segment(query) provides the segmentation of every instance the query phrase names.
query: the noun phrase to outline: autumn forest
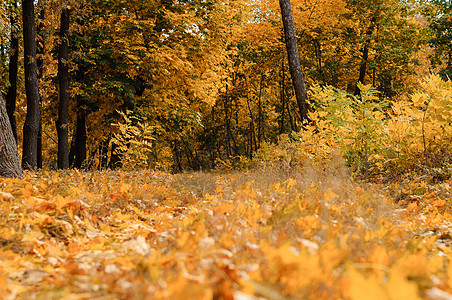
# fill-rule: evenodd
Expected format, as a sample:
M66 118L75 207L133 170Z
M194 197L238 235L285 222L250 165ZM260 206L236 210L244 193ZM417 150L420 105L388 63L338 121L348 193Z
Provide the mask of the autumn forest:
M452 299L452 145L452 3L448 0L154 0L0 0L0 299L229 299Z
M279 4L275 1L233 1L229 3L210 1L71 1L25 1L34 3L34 18L37 86L32 89L40 104L33 107L40 129L34 129L33 138L39 146L34 159L26 162L30 167L103 169L134 166L172 171L212 169L222 162L234 165L243 160L250 160L263 145L275 143L280 135L298 132L303 126L294 93L289 69ZM301 64L309 91L311 113L320 112L319 93L328 89L336 89L357 96L361 95L358 84L371 85L378 100L399 103L418 91L419 81L430 74L439 74L446 79L451 69L449 7L448 1L435 3L408 1L296 1L292 4ZM4 0L1 6L1 88L20 152L27 147L30 130L24 132L27 114L24 44L21 2ZM388 107L381 107L387 115L392 110Z

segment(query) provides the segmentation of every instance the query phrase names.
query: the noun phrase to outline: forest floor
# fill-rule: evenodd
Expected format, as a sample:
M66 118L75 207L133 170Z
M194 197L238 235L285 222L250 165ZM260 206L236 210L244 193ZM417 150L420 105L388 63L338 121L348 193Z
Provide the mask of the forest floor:
M225 173L200 173L172 174L144 171L140 172L108 171L81 172L76 170L27 173L24 180L0 178L0 298L5 299L324 299L452 299L452 253L451 180L435 181L433 177L411 176L387 183L359 183L349 177L343 166L336 164L326 171L317 171L311 168L286 172L273 169Z

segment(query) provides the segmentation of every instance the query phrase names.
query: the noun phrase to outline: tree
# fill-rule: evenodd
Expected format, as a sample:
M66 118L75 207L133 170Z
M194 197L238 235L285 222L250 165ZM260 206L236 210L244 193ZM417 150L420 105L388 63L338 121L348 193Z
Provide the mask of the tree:
M434 47L434 53L432 60L434 65L438 65L442 67L441 74L444 78L452 78L452 2L449 0L435 0L431 2L432 6L432 10L430 11L429 24L430 27L433 32L433 36L430 40L430 44Z
M36 51L36 30L35 25L34 2L33 0L22 0L23 18L24 57L25 86L27 102L27 111L26 118L23 129L23 148L22 167L25 169L34 169L37 167L38 147L38 139L40 123L40 98L38 86Z
M59 92L58 120L57 122L58 144L58 169L65 169L69 168L69 154L68 131L68 118L69 96L69 79L68 56L69 49L68 34L70 19L70 8L66 7L62 9L61 16L60 37L60 41L58 57L58 70Z
M46 32L45 23L45 9L43 1L39 1L37 5L41 4L39 10L36 27L37 31L37 63L38 81L38 85L41 85L43 81L44 71L44 58L46 50L45 47L45 30ZM42 150L42 120L39 125L38 139L37 144L37 168L42 168L43 163ZM41 91L40 93L40 105L42 109L43 96Z
M19 46L18 28L19 24L17 12L17 1L13 1L13 3L10 7L10 11L11 15L10 17L11 31L11 46L9 62L9 84L8 91L6 97L6 109L11 125L13 135L17 143L17 132L15 112L16 108L17 86L18 68Z
M286 47L288 55L289 65L289 69L292 79L296 98L302 122L306 121L308 120L307 113L307 102L308 98L307 93L304 76L301 67L298 49L298 44L295 31L295 27L290 0L279 0L284 29Z
M14 138L10 123L3 98L0 93L0 156L0 176L9 178L16 177L21 178L23 177L22 170L16 144L16 139Z
M367 40L364 45L362 52L362 62L359 71L359 78L357 83L355 87L354 95L359 97L360 91L358 85L359 83L364 84L364 80L365 78L368 60L370 41L370 37L373 33L374 27L376 21L376 17L375 16L370 20L370 25L367 31L366 35L368 36Z

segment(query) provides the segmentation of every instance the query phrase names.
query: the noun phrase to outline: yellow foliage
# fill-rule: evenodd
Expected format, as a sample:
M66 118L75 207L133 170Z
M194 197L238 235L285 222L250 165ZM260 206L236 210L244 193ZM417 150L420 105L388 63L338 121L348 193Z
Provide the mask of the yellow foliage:
M397 149L398 154L406 158L429 154L449 148L452 136L452 130L450 125L452 121L451 108L452 110L452 83L450 80L446 81L435 75L430 75L419 82L418 92L412 95L410 99L403 101L399 101L393 104L393 108L394 114L388 124L388 128L390 136L391 147Z
M388 299L383 286L381 282L379 282L378 278L370 276L367 278L352 266L348 264L347 269L348 278L349 282L344 294L351 299L355 300L362 299L376 300L383 299Z
M281 135L276 146L263 145L253 159L263 167L278 165L285 169L290 169L295 166L302 165L308 160L327 169L327 163L337 154L343 157L352 171L369 175L382 173L388 175L400 174L405 170L415 167L416 158L424 158L419 162L443 168L441 155L447 156L451 149L452 131L452 82L442 80L439 76L430 75L419 82L418 91L406 99L400 99L391 103L380 99L376 90L368 85L359 85L361 92L360 98L329 86L313 86L311 95L312 107L310 114L311 123L298 133L293 133L289 136ZM414 209L414 203L409 209Z
M398 299L402 300L403 299L407 300L411 299L415 300L417 299L421 299L419 295L419 290L415 282L409 281L406 276L405 276L395 270L390 273L388 281L386 285L386 288L389 299L394 299L394 300Z

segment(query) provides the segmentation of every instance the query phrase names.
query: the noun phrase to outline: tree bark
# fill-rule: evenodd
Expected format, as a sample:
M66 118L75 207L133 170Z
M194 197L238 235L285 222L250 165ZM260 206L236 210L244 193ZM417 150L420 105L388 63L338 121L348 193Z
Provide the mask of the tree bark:
M40 122L40 98L38 86L37 73L36 48L36 34L34 8L34 0L22 0L23 18L24 57L25 84L27 103L27 111L26 118L23 129L23 149L22 166L23 168L32 170L37 167L38 141Z
M254 149L257 150L257 145L255 133L255 126L254 115L253 115L250 103L249 97L246 97L248 110L250 115L250 119L251 119L249 126L250 137L249 140L250 150L249 155L250 159L252 158L253 150L253 146L254 144Z
M326 85L326 80L324 72L322 65L322 49L321 44L318 39L313 39L313 43L316 57L317 57L317 69L318 67L320 77L322 81L323 85Z
M6 58L5 60L6 56L5 45L5 40L3 36L1 36L0 39L0 50L1 64L4 65L6 64L4 64L6 60Z
M354 95L359 97L360 91L358 86L358 82L364 84L365 74L366 76L368 58L369 50L369 45L371 40L371 36L375 26L376 18L377 17L372 17L370 26L369 27L366 33L367 37L362 52L362 61L359 72L359 77L357 85L355 87Z
M64 8L61 14L60 39L58 58L58 70L59 92L58 123L57 121L58 145L58 169L69 169L69 153L68 130L68 118L69 96L69 87L68 56L69 50L68 39L68 35L70 19L70 9Z
M44 31L45 9L46 8L42 7L38 16L37 33L37 67L38 85L41 83L44 75L43 72L44 59L43 59L45 51ZM38 151L37 152L37 168L40 169L42 168L42 124L40 121L37 146ZM40 93L40 105L42 108L42 96Z
M110 137L109 136L106 140L102 140L99 145L99 149L98 149L100 157L99 162L99 170L103 170L107 169L108 165L108 146L110 141Z
M10 25L11 23L11 45L9 63L9 85L8 90L6 96L6 109L11 126L12 132L17 144L17 128L15 114L16 107L17 89L18 65L19 43L18 32L17 28L19 24L17 12L17 1L13 1L11 8Z
M307 105L308 98L305 80L301 67L298 49L298 42L296 36L294 21L291 7L290 0L279 0L280 5L285 36L285 40L289 63L289 70L291 75L298 107L300 114L302 123L306 122L308 121L307 110L308 103Z
M13 135L10 122L7 113L4 101L2 96L0 94L0 176L3 177L11 178L15 177L19 178L23 178L22 168L21 168L19 155L17 149L16 141Z
M282 105L281 114L281 119L279 131L280 134L283 134L285 130L284 126L285 112L285 105L286 107L285 100L285 75L284 56L282 61L281 68L281 80L280 89L281 107Z
M264 74L261 74L261 78L259 86L258 105L258 146L260 149L262 139L263 131L262 124L263 120L262 101L262 92L264 81Z
M364 81L367 67L368 55L368 45L366 44L363 49L362 54L362 63L360 67L358 83L360 83L364 84ZM360 90L357 83L357 85L355 87L354 95L357 96L360 94Z
M86 150L87 150L86 146L87 136L86 131L85 112L83 111L78 114L77 119L76 129L75 142L74 144L75 150L74 149L75 154L74 167L80 169L83 165L86 159Z

